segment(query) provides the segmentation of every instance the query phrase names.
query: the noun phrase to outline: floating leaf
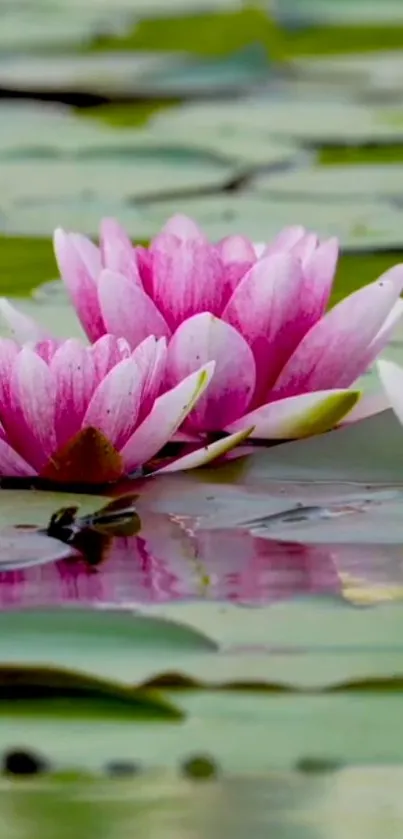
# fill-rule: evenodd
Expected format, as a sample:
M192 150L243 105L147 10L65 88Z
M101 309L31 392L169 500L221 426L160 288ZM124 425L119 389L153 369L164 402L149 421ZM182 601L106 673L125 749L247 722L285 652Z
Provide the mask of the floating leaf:
M1 664L40 665L65 668L100 678L118 680L121 684L135 684L138 667L156 670L163 661L175 660L184 662L189 656L194 659L214 652L216 645L208 636L179 623L123 613L77 609L63 610L50 609L0 613L0 621L7 625L7 632L0 641L0 660Z
M5 667L0 665L0 716L4 716L12 712L27 717L41 715L69 718L83 717L87 713L90 717L117 716L121 719L179 719L183 716L174 706L150 690L125 688L108 681L94 678L68 671L49 668L41 668L14 666Z

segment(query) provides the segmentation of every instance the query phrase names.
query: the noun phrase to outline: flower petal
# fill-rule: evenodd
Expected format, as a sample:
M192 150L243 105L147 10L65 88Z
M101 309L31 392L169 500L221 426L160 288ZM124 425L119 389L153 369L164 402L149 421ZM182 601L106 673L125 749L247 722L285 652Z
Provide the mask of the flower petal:
M332 238L323 242L307 256L303 260L303 265L304 281L301 292L309 301L314 311L314 322L320 318L324 313L328 304L331 291L336 270L339 252L339 244L337 238Z
M403 369L392 361L381 360L377 364L378 373L383 387L391 405L400 423L403 424Z
M307 231L304 227L297 225L283 228L271 242L266 247L262 254L263 258L279 251L285 250L287 251L293 248L305 235Z
M238 285L224 310L222 317L242 334L252 349L256 363L257 381L255 398L257 403L263 399L269 388L275 381L284 365L296 347L315 321L317 309L314 290L311 295L302 294L304 278L300 261L288 253L276 253L257 262Z
M341 425L349 424L360 421L390 408L390 404L385 393L378 391L380 392L367 393L363 393L359 400L352 410L342 420Z
M225 431L234 432L254 426L250 436L257 439L296 439L326 432L332 429L354 406L360 397L360 392L345 390L330 390L304 394L261 406L227 427Z
M222 239L217 245L217 250L221 258L224 270L226 290L225 295L225 303L227 301L238 284L243 277L250 269L256 260L255 250L251 242L245 237L234 235Z
M83 421L83 427L90 427L98 429L108 439L115 449L119 450L133 432L136 425L141 395L141 380L138 369L131 357L118 363L106 376L97 387L87 408Z
M51 362L50 367L54 379L56 396L55 401L55 425L58 448L62 446L80 430L83 419L96 386L97 380L93 355L89 348L84 347L79 340L71 339L64 342L55 354Z
M319 244L318 236L314 233L307 232L289 249L293 256L295 256L300 259L303 264L311 258Z
M172 385L199 368L201 364L214 360L216 363L214 376L206 394L200 399L188 419L186 425L187 429L203 431L220 431L230 422L243 414L249 407L255 388L255 365L253 355L248 345L241 335L233 327L209 313L202 313L187 319L176 331L168 346L168 380Z
M0 298L0 314L7 325L12 336L21 344L31 342L35 343L46 339L49 337L45 329L40 326L35 320L24 314L16 308L5 298Z
M19 353L14 363L10 384L10 406L3 405L0 412L2 421L11 445L18 451L23 458L39 472L57 446L54 420L55 408L55 393L53 376L47 364L34 352L25 346Z
M106 375L114 366L125 358L129 358L131 354L131 348L126 340L109 334L105 334L89 348L93 358L95 371L98 384L102 381Z
M370 344L365 357L364 364L366 369L369 367L388 343L392 336L397 326L403 317L403 300L399 299L395 304L375 337Z
M211 362L187 377L174 388L166 392L157 398L150 413L127 442L121 452L125 467L125 471L129 473L152 458L172 437L182 424L209 384L213 375L215 363Z
M270 396L279 399L309 391L349 387L365 370L367 366L368 349L397 300L398 290L393 283L381 280L360 289L346 298L327 313L321 320L317 322L305 336L286 365L275 384Z
M150 336L134 350L131 356L139 371L141 382L141 403L139 411L138 422L140 422L150 411L154 402L161 390L165 377L167 362L167 344L165 338L155 339L154 336Z
M36 473L32 466L25 461L6 441L0 437L0 477L30 477L35 475Z
M132 282L142 286L139 271L137 265L135 250L126 232L115 219L103 219L101 223L101 228L100 243L103 265L106 268L112 271L123 275Z
M38 355L49 365L56 352L59 348L64 343L62 340L50 339L46 339L35 343L33 348L36 354Z
M98 286L98 292L100 305L107 331L115 335L124 337L133 349L151 334L157 337L169 336L169 329L164 319L151 298L147 296L143 289L122 275L105 269L100 276Z
M253 427L233 434L207 445L177 459L166 466L153 472L154 475L187 470L197 468L206 465L215 460L225 455L243 442L251 434ZM248 453L252 453L255 450L251 447Z
M54 234L54 250L60 273L67 287L73 304L83 327L90 340L95 341L107 331L102 318L98 300L95 269L101 266L100 256L96 257L97 250L93 244L88 240L75 234L66 234L62 229L57 229Z
M168 220L162 229L162 233L174 236L183 241L190 239L199 239L206 241L205 235L197 223L191 218L182 214L177 214L168 219Z
M203 239L197 238L178 239L174 236L162 233L153 244L153 299L173 331L184 319L200 312L208 311L218 315L222 309L225 292L225 282L224 271L220 257L216 249Z
M0 410L2 409L3 405L9 403L10 397L10 385L13 366L19 353L20 349L15 341L11 339L0 338Z

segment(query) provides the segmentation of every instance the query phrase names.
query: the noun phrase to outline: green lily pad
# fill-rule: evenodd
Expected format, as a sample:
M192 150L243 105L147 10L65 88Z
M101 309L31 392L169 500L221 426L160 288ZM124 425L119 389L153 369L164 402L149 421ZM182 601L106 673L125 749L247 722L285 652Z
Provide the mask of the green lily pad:
M47 833L56 830L61 839L94 839L106 831L117 839L123 839L128 830L137 832L142 837L163 835L167 828L177 836L183 836L184 824L187 831L196 832L200 839L209 839L213 825L218 825L223 839L253 831L256 838L289 839L328 836L339 839L355 834L381 836L388 828L400 830L402 825L401 796L402 769L398 766L339 768L328 758L308 761L314 747L301 763L301 771L283 772L265 772L264 777L234 778L220 777L213 783L190 783L188 778L162 774L110 781L72 775L71 781L49 777L34 779L28 784L4 782L0 795L6 833L22 839L29 830L47 839Z
M150 197L165 192L178 193L191 190L220 188L233 176L233 169L217 161L213 162L200 155L190 154L182 159L178 155L148 150L136 150L128 159L124 157L96 160L92 157L79 160L49 160L45 162L29 160L0 162L0 173L6 206L15 205L17 209L25 203L39 205L56 199L70 201L86 195L103 200L124 202L139 197Z
M137 91L142 87L155 84L155 76L161 75L171 65L177 65L180 60L177 56L168 53L156 54L145 51L137 53L106 52L99 55L70 53L18 56L13 55L4 57L0 62L0 82L2 87L8 90L27 94L39 91L43 94L52 92L60 95L61 91L80 93L84 92L106 96Z
M329 836L333 839L341 839L357 832L362 836L383 836L386 829L400 831L402 826L401 795L402 769L398 766L338 768L329 758L308 759L315 749L313 745L301 764L301 771L283 772L265 772L263 777L236 778L220 777L213 783L190 783L188 778L164 773L110 781L71 774L71 780L48 776L31 780L29 784L3 782L0 796L5 832L19 839L31 831L36 835L46 837L56 830L60 839L94 839L104 832L119 839L123 839L128 831L136 831L140 837L163 835L167 828L177 836L182 836L184 827L202 839L210 839L213 824L218 825L223 839L253 831L256 838L288 839Z
M7 632L0 643L0 662L7 664L50 666L72 670L94 676L118 681L122 684L134 684L138 679L138 672L155 673L161 669L162 663L171 660L183 663L188 658L196 659L214 653L217 645L206 635L178 623L119 612L107 612L78 609L59 610L55 609L0 613L0 619L7 627Z
M311 696L243 692L175 691L172 700L187 716L180 725L161 721L157 727L152 721L148 724L117 717L93 722L84 717L73 721L56 714L44 719L37 715L30 717L10 713L0 721L0 753L9 752L22 742L27 750L44 755L51 765L63 768L78 767L83 771L98 773L113 760L133 761L149 769L163 769L177 772L184 763L195 755L208 755L219 772L228 775L254 776L277 770L289 771L309 756L336 765L372 764L380 758L384 764L401 762L403 753L403 739L398 735L401 695L384 693L352 696L348 694ZM376 725L381 715L383 726Z
M1 489L0 530L6 526L19 525L33 525L39 527L46 527L52 514L61 507L79 507L79 515L87 515L93 513L105 504L105 498L101 496L58 492L51 492L40 490L13 490Z
M46 5L39 3L33 8L26 4L16 2L11 5L2 4L2 26L0 32L0 45L2 53L22 52L37 49L48 49L67 48L84 44L90 40L98 30L103 28L112 33L113 29L112 14L108 15L109 21L105 19L105 9L103 16L101 11L88 5L78 8L65 6L55 3Z
M153 117L152 125L164 127L168 137L180 136L179 132L185 127L191 126L191 136L201 129L207 134L227 136L236 135L249 136L252 148L252 138L266 137L272 141L283 139L311 146L340 143L344 145L353 144L403 142L403 126L386 119L382 122L382 109L324 95L313 98L312 94L300 95L291 89L288 96L264 102L258 98L221 103L190 104ZM323 84L323 71L318 60L318 76ZM342 59L339 63L343 69Z
M383 129L388 125L388 120L383 121L382 115L387 107L384 103L390 99L393 106L393 99L399 99L401 95L401 85L403 74L403 63L400 51L391 43L391 51L380 52L381 46L376 53L369 47L367 52L363 43L359 53L343 51L343 55L328 57L322 55L308 58L298 58L292 63L300 79L341 86L348 84L353 88L356 94L367 97L381 108L373 110L374 130L374 141L382 142L382 138L386 139L386 133L382 133ZM401 130L401 123L394 126L396 131ZM394 130L392 121L390 130Z
M403 469L403 429L390 409L375 416L320 436L295 442L288 443L268 449L260 449L256 454L244 459L238 466L234 463L232 470L239 470L239 478L243 483L251 481L267 481L316 482L323 481L336 483L345 482L374 485L381 484L389 486L402 483Z
M221 195L181 200L181 211L194 217L203 227L209 236L215 240L234 233L242 233L257 241L269 241L283 227L290 224L300 224L318 231L321 236L338 235L344 249L354 252L399 248L403 245L403 213L379 202L352 201L340 211L340 206L330 203L325 205L317 201L269 200L258 195L254 196L246 193ZM143 225L149 225L150 233L154 234L178 207L177 203L166 201L142 207Z
M316 199L327 204L329 201L347 204L351 202L379 199L400 200L403 192L403 165L384 164L386 165L344 165L334 165L325 167L307 168L285 172L280 175L276 174L259 176L254 182L254 187L258 192L262 192L273 199L279 198L300 201Z
M373 23L387 23L394 24L398 22L403 22L403 12L399 0L385 0L382 5L373 0L341 0L336 4L331 0L285 0L279 14L290 19L296 19L300 22L310 23L343 24L357 24L361 27L364 19L366 24Z
M167 120L163 128L157 122L143 128L133 143L165 153L170 149L173 154L185 156L192 150L196 153L210 155L238 166L246 171L258 167L281 167L297 163L303 155L297 144L291 140L273 138L268 131L254 132L249 127L246 113L244 114L245 123L240 118L236 127L228 128L219 125L202 127L197 121L193 127L191 114L184 134L184 126L179 127L175 120ZM176 112L171 110L170 114Z
M113 716L123 719L180 719L183 715L174 705L161 698L152 690L123 688L112 682L58 669L13 666L5 667L0 665L0 718L20 714L24 717L61 717L67 719L84 718L87 713L91 720Z

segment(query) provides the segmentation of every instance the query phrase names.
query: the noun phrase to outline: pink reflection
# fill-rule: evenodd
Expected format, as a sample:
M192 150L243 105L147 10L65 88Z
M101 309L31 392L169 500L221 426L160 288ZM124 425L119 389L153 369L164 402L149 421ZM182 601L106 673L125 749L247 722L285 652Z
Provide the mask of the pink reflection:
M276 542L251 536L248 532L237 530L193 530L190 521L159 514L148 514L142 518L141 534L129 538L115 537L105 548L103 559L95 568L83 560L66 560L33 567L26 570L0 573L0 608L15 608L63 604L79 604L131 606L177 600L204 599L260 605L305 594L339 593L341 589L339 577L334 562L334 552L325 547Z

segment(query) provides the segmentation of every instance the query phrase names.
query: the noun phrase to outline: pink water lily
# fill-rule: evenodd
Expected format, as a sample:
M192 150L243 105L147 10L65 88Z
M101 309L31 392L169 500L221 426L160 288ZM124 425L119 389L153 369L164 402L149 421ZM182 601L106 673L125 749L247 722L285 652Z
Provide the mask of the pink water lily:
M24 477L38 476L64 482L101 483L115 480L134 471L151 460L172 437L205 390L214 373L214 362L202 365L170 389L165 388L167 356L166 339L146 338L133 352L126 340L106 334L89 347L74 339L61 342L46 340L22 347L12 340L0 339L0 475ZM217 443L193 454L197 462L204 457L206 461L240 441L238 434ZM192 467L192 455L187 455L183 468ZM170 465L171 469L182 469L181 458Z
M338 245L335 239L322 240L302 227L285 228L269 246L255 245L243 236L232 236L212 245L193 220L175 215L152 241L149 248L133 247L125 231L113 220L102 221L99 248L83 235L56 230L54 244L58 266L80 320L91 342L108 332L125 338L133 349L151 334L168 340L166 383L172 388L204 364L215 361L215 371L210 386L183 423L180 432L189 439L203 439L218 432L235 433L254 426L252 437L263 439L289 439L327 431L346 417L353 421L379 409L376 400L356 404L361 394L350 388L382 350L403 315L403 303L399 298L403 285L403 265L397 265L372 284L358 290L327 312L327 308L338 257ZM31 331L19 314L3 303L2 312L20 337Z

